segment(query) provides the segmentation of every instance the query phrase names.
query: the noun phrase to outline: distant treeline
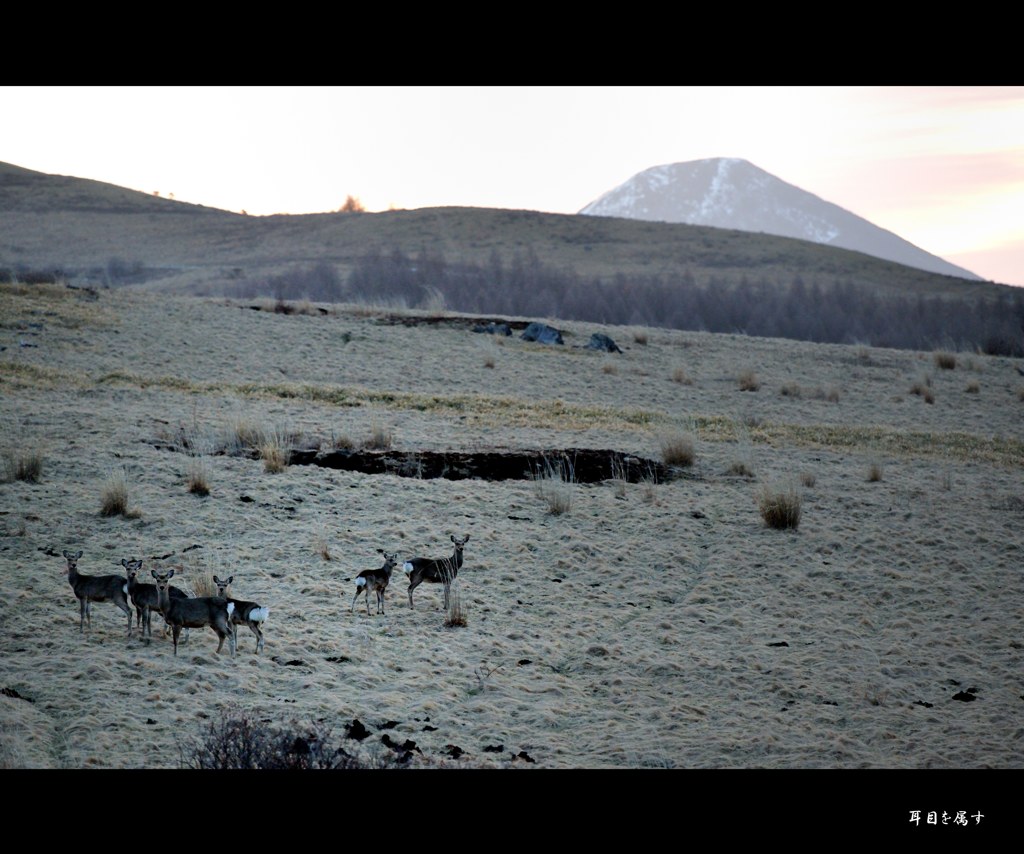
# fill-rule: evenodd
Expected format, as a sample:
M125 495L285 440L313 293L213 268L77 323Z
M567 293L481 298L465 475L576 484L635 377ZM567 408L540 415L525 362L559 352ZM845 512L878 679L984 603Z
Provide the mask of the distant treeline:
M365 302L396 306L441 308L470 313L565 319L786 338L825 343L862 343L874 346L924 350L940 347L1024 357L1024 291L989 301L884 294L875 286L843 281L806 281L798 276L787 282L719 279L713 275L699 283L691 274L616 275L611 281L592 279L544 264L530 251L516 253L507 262L494 252L486 264L448 262L440 255L424 252L413 258L396 249L389 252L371 251L358 260L345 280L326 262L268 280L238 282L230 295L245 298L264 294L284 301L302 299L329 302Z

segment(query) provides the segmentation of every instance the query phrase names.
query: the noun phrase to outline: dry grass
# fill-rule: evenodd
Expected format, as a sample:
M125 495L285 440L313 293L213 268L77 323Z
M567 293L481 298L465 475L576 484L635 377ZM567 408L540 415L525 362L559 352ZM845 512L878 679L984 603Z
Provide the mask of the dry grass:
M672 371L671 380L675 383L688 386L693 385L694 380L690 377L685 369L681 367L677 367Z
M245 418L237 417L228 424L225 430L222 444L226 452L230 454L244 454L260 448L264 440L263 430L251 421Z
M965 390L966 393L971 394L980 394L980 384L976 381L970 381Z
M343 728L357 716L373 730L364 745L381 745L383 720L398 721L390 737L415 740L428 761L455 744L489 767L527 767L513 755L524 748L541 767L880 767L1017 767L1020 753L990 721L1011 718L1017 694L983 688L1014 683L1013 656L1003 654L1019 636L1015 556L1024 542L1018 360L992 359L984 393L966 398L956 373L939 375L930 354L875 350L870 368L854 361L855 348L706 335L659 330L631 356L650 376L621 361L619 378L601 376L602 357L578 349L534 354L511 340L500 356L508 382L489 391L479 342L460 326L388 326L350 314L293 318L120 290L107 293L119 347L60 347L17 354L47 367L37 381L0 363L5 411L32 412L31 436L61 451L47 456L43 487L0 485L6 607L0 649L8 685L36 702L0 697L4 715L24 715L32 728L12 762L68 767L136 767L139 759L117 745L146 743L146 767L169 768L180 763L177 742L243 698L253 721L277 721L282 714ZM701 457L685 478L627 486L628 501L615 500L619 484L573 485L571 515L549 515L528 481L425 480L296 466L270 477L251 459L203 454L218 490L202 500L181 488L187 458L147 439L163 424L187 423L195 401L216 420L241 412L260 424L289 423L329 439L332 429L361 440L374 416L393 426L410 449L605 448L657 457L661 432L693 432ZM242 566L246 581L232 592L272 607L266 654L256 656L248 629L236 657L214 654L217 638L201 629L174 659L170 641L124 642L124 615L111 606L94 608L91 635L78 636L78 606L60 572L60 548L84 549L83 572L102 574L130 553L186 564L196 554L223 576ZM459 525L478 525L487 545L459 574L474 628L446 629L439 596L409 609L400 572L385 619L348 618L355 572L366 567L348 554L439 541ZM890 650L944 649L950 622L934 615L965 613L963 654L982 692L954 728L931 727L923 755L922 739L893 723L909 703L951 704L947 656L915 656L913 668L890 667ZM808 507L797 531L771 530L758 514L757 491L780 476L792 478ZM145 525L98 517L98 488L110 467L129 463L131 501L145 509ZM774 671L764 703L750 701L752 668L690 667L684 654L699 647L703 663L739 661ZM914 406L906 389L919 372L931 373L948 406ZM766 379L767 395L736 395L735 373L750 364ZM754 463L759 482L719 476L734 459ZM843 389L841 410L809 398L833 381ZM703 377L692 390L666 384L676 365ZM317 530L326 524L334 557L328 564L312 550ZM802 401L779 397L778 385L796 378L805 390ZM467 697L476 673L503 664L477 696ZM884 463L887 485L863 482L872 460ZM755 453L748 461L735 426L746 423ZM70 445L65 418L74 410L82 422ZM128 363L136 373L98 382ZM808 470L822 477L812 490L799 475ZM585 341L592 329L576 323L573 340ZM865 701L889 690L885 709ZM938 512L955 494L958 514ZM944 468L956 490L939 491ZM357 343L342 351L340 339L349 330ZM286 372L270 384L268 365ZM482 752L501 739L503 753Z
M785 383L780 389L780 395L797 399L802 398L803 394L802 388L797 383Z
M326 533L324 529L320 529L314 537L313 544L313 552L318 555L325 561L331 561L332 557L327 539Z
M379 421L375 421L371 424L369 437L363 443L364 449L379 450L387 450L391 448L393 444L393 432Z
M727 470L727 474L734 476L742 477L750 479L754 477L754 473L748 463L742 460L737 460L732 462Z
M264 463L264 470L268 473L279 473L284 471L288 465L290 453L286 436L281 431L273 430L265 434L259 449L260 457Z
M32 483L37 483L41 481L44 463L44 457L41 451L34 449L22 451L9 451L4 454L4 479L8 481L22 481Z
M449 586L449 594L448 605L444 621L444 626L449 628L464 627L468 625L467 611L462 601L461 596L460 582L457 575Z
M737 377L738 388L742 391L756 391L760 388L761 384L756 374L753 370L748 369L741 372Z
M619 372L617 365L610 361L606 361L602 366L602 373L610 375L617 375Z
M695 444L693 436L687 433L669 434L661 436L660 445L662 460L666 465L686 467L692 466L696 460Z
M807 488L813 488L816 483L816 477L813 473L805 472L800 475L800 480L803 486Z
M633 332L633 339L635 343L641 346L647 346L649 342L649 333L645 330L638 330Z
M123 471L117 471L110 474L101 488L101 515L106 517L119 516L128 516L130 512L128 506L129 499L127 474Z
M930 377L922 377L915 381L910 388L910 393L921 397L927 404L934 404L935 397L931 387L932 382Z
M944 351L938 351L933 354L934 364L939 368L945 370L952 370L956 368L957 360L955 354Z
M777 529L797 529L801 516L802 499L798 492L792 487L772 487L766 486L758 493L757 500L760 514L768 526Z
M867 482L880 482L883 478L883 469L881 465L876 463L872 463L869 468L867 478Z
M210 493L209 476L206 464L202 459L196 458L191 461L186 475L186 486L189 493L207 497Z
M571 462L564 459L555 461L545 460L539 470L534 472L532 477L536 494L547 505L549 514L558 516L567 514L571 511L575 481L574 471Z

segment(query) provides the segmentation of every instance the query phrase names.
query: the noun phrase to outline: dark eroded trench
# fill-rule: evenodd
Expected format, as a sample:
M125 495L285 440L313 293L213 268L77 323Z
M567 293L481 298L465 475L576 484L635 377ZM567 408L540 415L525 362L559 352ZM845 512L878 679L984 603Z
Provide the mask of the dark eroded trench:
M658 461L610 449L567 448L539 450L443 451L352 450L292 449L288 459L289 465L311 465L366 474L387 474L425 479L527 480L551 476L578 483L594 483L612 479L620 479L634 483L645 481L661 483L683 476L682 471ZM180 446L160 443L160 447L171 450L183 450ZM259 452L254 450L246 455L258 459Z

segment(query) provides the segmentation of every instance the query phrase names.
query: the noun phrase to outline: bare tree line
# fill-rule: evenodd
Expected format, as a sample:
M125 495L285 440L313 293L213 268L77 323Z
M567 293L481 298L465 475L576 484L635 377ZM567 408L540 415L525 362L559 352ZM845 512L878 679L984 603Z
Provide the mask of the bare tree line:
M417 307L439 307L470 313L554 318L779 337L823 343L861 343L877 346L920 350L940 347L1024 357L1024 292L988 300L883 294L875 283L807 280L795 274L790 281L709 275L703 282L691 273L637 276L616 275L610 280L584 277L571 270L545 264L531 251L517 251L506 261L495 250L486 264L446 261L440 254L423 251L413 258L396 248L388 252L373 250L360 257L347 277L342 278L331 264L323 262L268 280L239 282L231 295L247 298L263 294L282 300L346 301Z

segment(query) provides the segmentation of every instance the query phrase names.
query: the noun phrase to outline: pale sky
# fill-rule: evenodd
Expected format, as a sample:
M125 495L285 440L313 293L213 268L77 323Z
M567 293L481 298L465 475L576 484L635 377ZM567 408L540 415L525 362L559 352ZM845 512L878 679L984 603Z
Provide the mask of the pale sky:
M370 211L455 205L574 213L604 193L651 166L715 157L737 157L987 279L1024 287L1024 87L731 87L288 87L268 88L134 87L0 87L0 161L42 172L89 178L199 204L257 215L336 211L351 193Z

